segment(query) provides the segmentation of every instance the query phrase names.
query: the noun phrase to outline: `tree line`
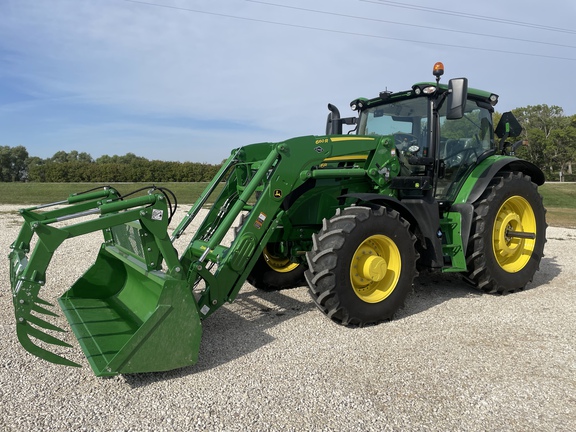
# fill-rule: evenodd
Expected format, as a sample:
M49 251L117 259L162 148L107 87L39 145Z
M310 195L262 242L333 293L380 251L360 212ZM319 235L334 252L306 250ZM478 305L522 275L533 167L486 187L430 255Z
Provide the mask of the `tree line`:
M522 126L521 138L528 140L528 145L520 147L516 152L517 156L521 157L533 163L542 169L546 176L547 180L576 181L576 173L574 173L572 165L576 162L576 115L566 116L560 106L549 106L544 104L519 108L512 111Z
M5 182L25 181L36 182L195 182L210 181L219 169L221 165L191 162L171 162L146 159L131 153L121 156L102 156L94 160L88 153L73 151L69 152L59 151L49 158L45 159L30 155L24 146L0 146L0 181ZM571 165L576 161L576 115L566 116L561 107L544 105L516 108L513 112L523 128L520 138L527 141L529 145L518 147L516 155L535 164L545 173L547 180L576 181L576 176ZM497 124L501 114L495 113L494 124Z
M6 146L0 146L0 182L17 182L21 181L38 182L197 182L210 181L218 171L221 165L192 162L176 162L153 160L149 160L131 153L121 156L116 155L112 156L104 155L94 160L87 152L70 151L72 152L58 151L51 158L44 159L29 155L25 147L21 146L12 147Z

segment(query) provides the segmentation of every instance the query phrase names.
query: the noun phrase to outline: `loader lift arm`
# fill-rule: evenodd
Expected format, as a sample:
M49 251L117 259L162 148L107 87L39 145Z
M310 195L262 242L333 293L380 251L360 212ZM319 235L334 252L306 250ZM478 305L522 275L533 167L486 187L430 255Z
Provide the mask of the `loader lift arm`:
M224 172L231 170L226 185L181 257L182 266L187 270L189 284L194 286L200 278L205 281L206 287L198 300L202 320L223 304L234 300L246 279L277 227L284 223L285 212L281 206L289 193L312 179L332 179L340 177L372 178L374 184L386 184L386 169L399 170L399 161L389 158L392 137L321 137L307 136L275 144L265 143L247 146L235 151L225 164L221 173L207 186L206 191L212 191L225 176ZM365 163L369 168L362 166L354 168L319 168L326 159L344 157L357 152L366 153ZM242 210L248 212L243 224L238 230L235 241L228 247L220 243ZM197 202L175 231L173 238L179 237L197 214L201 205ZM258 190L258 199L254 196Z

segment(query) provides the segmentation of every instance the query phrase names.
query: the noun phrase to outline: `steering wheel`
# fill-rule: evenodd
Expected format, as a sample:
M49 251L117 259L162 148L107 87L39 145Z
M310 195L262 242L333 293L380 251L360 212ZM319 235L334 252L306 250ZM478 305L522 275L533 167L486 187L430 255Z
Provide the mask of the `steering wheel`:
M473 152L477 159L478 155L474 147L470 147L468 148L464 148L448 156L444 160L445 164L447 168L450 168L464 165L471 157Z
M406 133L394 133L393 135L395 139L395 144L398 149L403 152L407 150L410 147L418 144L418 140L416 136L412 134Z

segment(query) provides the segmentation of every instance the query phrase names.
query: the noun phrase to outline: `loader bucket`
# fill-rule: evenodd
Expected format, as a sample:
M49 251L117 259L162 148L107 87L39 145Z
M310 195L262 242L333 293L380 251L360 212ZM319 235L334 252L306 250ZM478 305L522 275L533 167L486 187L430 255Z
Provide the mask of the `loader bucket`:
M202 330L198 306L176 252L167 233L170 211L166 203L167 199L162 193L153 193L146 196L122 200L115 194L69 198L67 208L43 211L48 205L20 210L25 222L10 254L10 275L18 338L24 348L33 354L54 363L75 366L79 365L61 355L60 348L53 352L54 347L71 347L56 335L63 330L49 321L55 315L40 294L47 280L47 269L54 252L65 240L91 232L102 230L104 238L96 260L74 284L57 300L95 374L99 376L144 372L164 371L194 364L197 360Z
M97 376L114 375L120 373L163 371L194 364L197 360L201 334L201 326L197 306L185 280L177 280L160 271L149 272L141 263L131 257L117 253L111 248L103 247L92 267L59 299L59 303L92 368Z

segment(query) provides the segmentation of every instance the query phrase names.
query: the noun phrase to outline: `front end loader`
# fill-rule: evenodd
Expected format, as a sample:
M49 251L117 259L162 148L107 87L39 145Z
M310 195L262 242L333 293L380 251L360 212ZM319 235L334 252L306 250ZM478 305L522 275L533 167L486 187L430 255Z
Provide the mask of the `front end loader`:
M94 264L59 298L58 302L95 373L100 376L122 373L168 370L192 364L196 361L201 335L201 326L196 302L190 290L178 257L167 233L170 211L167 196L162 190L139 197L123 200L114 188L105 188L100 191L73 195L67 201L21 210L21 215L26 221L17 239L12 246L10 271L18 339L28 351L54 363L75 366L79 365L47 349L52 345L65 347L70 345L57 337L62 330L45 319L55 314L48 307L53 306L39 295L46 283L46 270L56 249L65 240L95 231L103 231L104 240ZM46 210L57 205L58 209Z
M508 141L522 130L511 113L504 114L496 129L491 122L497 95L468 87L464 78L450 80L449 85L439 83L444 66L435 65L436 82L416 83L410 90L397 93L383 92L374 99L357 98L351 105L357 116L341 119L338 109L330 104L326 135L294 138L278 143L258 143L235 149L171 235L167 230L175 210L175 196L165 189L152 187L144 193L123 196L111 186L70 196L67 200L20 210L24 223L10 253L10 273L18 339L26 350L51 362L78 366L60 353L70 346L57 335L63 330L49 320L55 314L42 295L52 255L64 241L95 231L102 231L103 241L95 263L57 300L96 376L171 370L197 362L203 321L227 302L232 302L246 281L260 289L272 290L307 285L315 305L332 320L345 326L364 326L390 320L403 305L419 270L462 273L464 279L485 292L503 293L521 290L531 281L542 256L546 231L545 211L537 188L545 179L539 168L512 155L519 144ZM179 254L173 245L195 219L202 219L186 248Z

